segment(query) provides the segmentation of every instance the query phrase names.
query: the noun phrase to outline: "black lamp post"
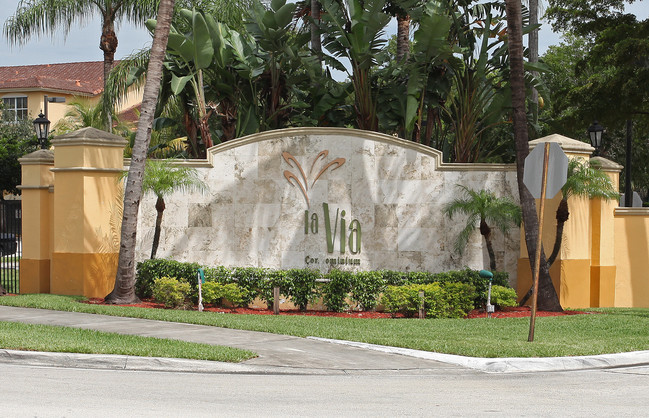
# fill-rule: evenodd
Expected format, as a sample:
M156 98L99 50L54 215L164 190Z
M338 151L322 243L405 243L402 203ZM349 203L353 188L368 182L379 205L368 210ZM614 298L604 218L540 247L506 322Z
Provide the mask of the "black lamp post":
M588 129L589 138L592 146L595 148L595 155L599 155L599 150L601 146L602 142L602 137L605 129L598 123L596 119Z
M49 127L51 122L40 112L38 119L37 117L33 122L36 133L41 149L47 149L47 142L49 131Z

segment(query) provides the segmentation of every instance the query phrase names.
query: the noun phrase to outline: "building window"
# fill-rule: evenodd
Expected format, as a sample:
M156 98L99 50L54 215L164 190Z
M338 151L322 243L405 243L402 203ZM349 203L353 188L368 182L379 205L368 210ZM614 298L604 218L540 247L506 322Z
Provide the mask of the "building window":
M28 118L27 97L4 97L3 100L3 112L8 112L8 120L12 120L16 121Z

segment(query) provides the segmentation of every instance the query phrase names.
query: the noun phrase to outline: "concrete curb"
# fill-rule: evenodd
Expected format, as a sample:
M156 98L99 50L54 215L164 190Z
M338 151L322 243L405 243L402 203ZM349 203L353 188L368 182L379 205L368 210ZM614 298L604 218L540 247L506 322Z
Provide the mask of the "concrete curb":
M43 367L62 367L84 369L92 369L141 371L230 374L273 374L296 375L336 374L336 370L305 369L290 367L261 366L202 360L194 360L171 358L147 357L120 355L67 353L24 351L0 349L0 363L25 365ZM341 370L339 374L346 374Z
M562 357L528 358L484 358L468 357L409 349L356 342L315 337L306 337L309 339L367 349L393 354L397 354L462 366L488 373L515 373L538 372L568 371L649 365L649 350L632 352L586 356Z

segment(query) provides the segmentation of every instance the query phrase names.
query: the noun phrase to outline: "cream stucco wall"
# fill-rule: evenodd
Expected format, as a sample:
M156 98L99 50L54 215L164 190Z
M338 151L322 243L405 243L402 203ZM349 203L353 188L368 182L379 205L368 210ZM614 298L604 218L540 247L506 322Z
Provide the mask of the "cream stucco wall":
M515 169L512 165L464 164L442 164L439 151L386 135L349 129L319 129L315 128L272 131L228 142L210 149L207 163L193 163L209 189L206 193L175 194L167 198L158 257L168 257L184 261L196 261L210 265L329 269L331 259L358 260L358 265L336 264L340 268L444 271L468 267L478 269L488 267L488 258L482 238L477 229L462 256L452 249L455 238L465 224L466 218L460 214L450 221L442 212L444 205L459 196L458 183L477 190L484 189L492 191L498 196L517 196ZM143 260L149 256L155 219L155 198L147 195L141 203L138 233L138 257ZM518 254L518 228L514 228L508 237L494 231L499 268L509 271L514 281ZM361 226L361 252L353 255L349 248L349 228L355 218ZM323 202L328 204L332 234L335 238L335 250L328 253ZM317 175L326 164L344 157L344 164L335 169L329 168L316 180ZM340 251L340 233L344 210L346 236L345 252ZM318 232L314 234L311 222L314 213L318 219ZM302 193L295 179L288 181L292 173L304 186L306 194ZM305 234L305 213L308 209L309 226ZM286 151L295 159L287 161L283 156Z

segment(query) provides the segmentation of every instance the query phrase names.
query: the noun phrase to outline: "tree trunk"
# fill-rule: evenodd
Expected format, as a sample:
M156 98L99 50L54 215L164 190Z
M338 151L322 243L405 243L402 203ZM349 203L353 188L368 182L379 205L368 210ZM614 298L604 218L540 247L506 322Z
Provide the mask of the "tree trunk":
M526 246L529 254L535 254L539 228L535 200L523 182L523 175L524 161L529 152L527 122L525 107L525 91L523 61L522 26L521 7L520 0L506 0L507 27L508 33L508 46L510 57L510 85L512 93L513 125L516 148L517 180L524 224ZM541 250L541 260L539 273L538 310L562 311L558 297L549 274L549 267ZM534 260L532 256L529 259L531 268L533 269Z
M161 231L161 226L163 215L165 208L165 204L164 199L160 196L158 196L155 207L157 211L156 223L155 224L154 234L151 253L150 258L153 259L155 258L159 244L160 235Z
M102 33L99 48L103 51L104 59L103 75L104 87L104 93L102 97L104 107L106 128L107 132L112 132L112 112L111 105L107 98L106 91L108 77L113 67L114 61L114 57L118 44L118 40L114 31L114 19L104 16L104 21L102 27Z
M397 14L397 49L396 58L397 62L408 59L410 50L409 34L410 28L410 15L403 13L405 14Z
M320 5L318 0L311 0L311 17L313 20L310 24L311 48L321 61L322 54L321 39L319 31L318 23L320 20Z
M490 271L496 271L496 259L491 238L491 229L485 221L481 219L480 226L480 231L483 236L485 240L490 261Z
M538 63L539 35L538 29L535 29L528 34L529 49L529 63ZM530 102L530 108L534 124L538 123L538 115L539 111L538 100L538 91L532 86L532 96ZM538 24L538 0L529 0L530 25L534 25ZM533 72L534 76L538 77L538 72Z
M173 11L174 0L161 0L158 10L157 25L154 35L147 72L147 78L144 89L141 113L132 153L131 164L126 183L119 257L118 265L114 288L110 294L106 296L105 302L117 304L132 303L138 301L135 291L135 247L136 243L138 210L143 191L142 184L147 152L150 142L153 120L162 74L162 69Z
M548 265L551 267L558 255L561 247L562 241L563 230L566 222L569 218L569 211L567 199L562 198L556 213L556 218L557 222L555 240L553 250L548 260Z
M569 218L569 213L568 204L566 199L562 199L556 213L556 218L557 222L555 240L553 250L547 262L549 268L551 268L559 253L562 242L562 237L565 223ZM533 286L531 286L519 303L520 306L524 305L532 295L533 290Z

